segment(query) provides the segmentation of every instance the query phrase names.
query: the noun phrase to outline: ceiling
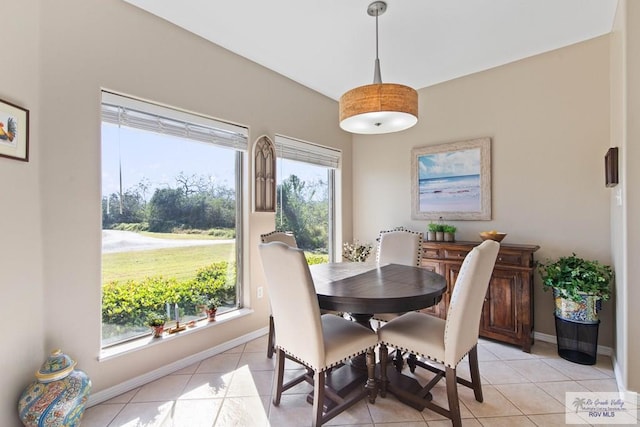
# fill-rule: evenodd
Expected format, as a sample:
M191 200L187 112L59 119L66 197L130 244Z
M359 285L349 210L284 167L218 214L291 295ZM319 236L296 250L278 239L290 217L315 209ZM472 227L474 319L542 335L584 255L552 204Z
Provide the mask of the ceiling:
M603 35L611 31L618 0L387 0L388 9L379 19L379 53L383 82L405 84L418 89ZM367 7L372 0L230 0L224 1L202 0L177 1L173 0L124 0L185 29L336 100L350 88L373 83L375 51L375 19L367 14Z

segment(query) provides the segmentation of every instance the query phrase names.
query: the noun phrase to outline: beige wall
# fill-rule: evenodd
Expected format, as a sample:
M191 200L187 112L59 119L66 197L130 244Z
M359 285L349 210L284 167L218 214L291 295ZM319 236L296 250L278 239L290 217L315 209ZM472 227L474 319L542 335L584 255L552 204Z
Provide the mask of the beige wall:
M610 263L609 228L609 190L604 186L603 157L609 145L609 40L606 36L586 42L420 90L420 121L414 128L398 134L354 137L354 238L373 242L379 230L401 225L425 232L428 221L411 220L410 177L411 148L487 136L492 138L492 221L449 221L458 227L457 239L479 241L477 233L482 230L494 229L508 232L505 242L541 245L535 257L541 260L575 252L581 256ZM535 331L555 335L551 294L543 292L536 274L535 291ZM605 346L613 346L613 303L604 303L599 343Z
M640 114L640 31L638 27L640 23L640 3L631 1L621 0L619 3L611 39L611 124L612 132L611 145L620 147L620 183L612 195L611 202L612 253L617 271L616 288L618 295L616 311L616 362L623 387L633 391L640 390L640 346L639 329L635 326L640 323L640 314L636 307L640 297L640 291L637 284L640 279L640 266L637 261L637 255L640 251L640 226L637 220L640 214L640 196L632 184L640 181L640 170L634 165L633 160L640 158L640 123L633 119ZM615 196L619 192L622 198L622 203L618 203Z
M0 377L0 426L17 426L17 400L22 390L33 378L33 374L43 361L44 354L43 331L43 297L42 254L39 170L41 164L39 131L40 113L38 98L38 2L34 0L19 1L0 0L0 10L4 18L1 33L3 50L6 60L0 68L0 98L30 111L30 161L27 163L0 157L0 297L4 330L0 354L0 364L3 368Z
M628 267L625 286L627 290L627 350L628 368L626 374L626 388L640 393L640 335L640 314L637 304L640 300L640 263L637 262L640 251L640 194L633 184L640 182L640 170L635 163L640 157L640 98L640 3L636 1L627 1L627 29L626 60L626 77L627 111L625 121L626 134L625 153L625 179L627 183L624 187L626 206L626 221L624 222L627 245L626 252L626 259Z
M2 38L4 47L10 46L12 65L0 67L0 97L32 109L31 162L23 163L0 159L0 193L3 199L0 215L3 254L0 258L0 282L7 321L19 319L18 329L5 328L1 366L5 368L1 381L0 426L17 425L16 404L20 392L31 380L50 349L59 348L71 355L92 379L95 393L236 337L266 327L268 314L267 298L255 299L255 287L264 284L256 249L259 234L274 228L274 214L249 213L245 215L246 279L250 286L245 300L256 311L241 322L229 322L106 361L97 361L100 350L100 197L100 88L107 88L249 126L251 144L259 136L281 134L342 149L345 163L351 164L351 137L338 128L336 102L203 40L119 0L72 0L49 2L0 0L5 21ZM351 172L344 170L342 189L344 232L351 234ZM247 185L244 202L250 207L251 186Z

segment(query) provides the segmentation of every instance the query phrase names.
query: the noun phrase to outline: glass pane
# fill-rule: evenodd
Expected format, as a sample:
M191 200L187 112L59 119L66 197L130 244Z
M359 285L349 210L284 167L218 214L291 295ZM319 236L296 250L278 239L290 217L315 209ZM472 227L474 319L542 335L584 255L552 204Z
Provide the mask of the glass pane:
M276 229L282 231L290 231L294 233L298 247L304 249L308 260L310 264L328 262L331 242L329 221L330 199L332 195L332 190L329 185L328 175L332 171L328 168L291 160L278 158Z
M219 313L237 308L236 249L236 161L237 151L201 142L103 123L102 131L102 345L106 346L150 332L148 321L151 313L168 316L167 326L175 326L177 311L181 325L204 316L204 303L210 296L220 299Z

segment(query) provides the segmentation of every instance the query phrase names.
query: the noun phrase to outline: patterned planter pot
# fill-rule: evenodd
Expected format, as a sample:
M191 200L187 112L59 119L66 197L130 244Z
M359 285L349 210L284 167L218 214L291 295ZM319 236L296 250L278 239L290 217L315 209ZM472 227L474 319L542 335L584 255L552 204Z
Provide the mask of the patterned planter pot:
M25 427L74 427L79 426L91 388L91 382L88 376L82 371L74 369L76 362L59 350L54 350L40 369L36 373L36 381L32 382L23 392L18 403L19 416Z
M553 292L555 303L555 315L562 319L574 322L590 324L597 324L599 321L597 312L601 310L601 298L597 296L581 293L580 292L581 302L576 302L569 299L563 298L558 290L554 288Z

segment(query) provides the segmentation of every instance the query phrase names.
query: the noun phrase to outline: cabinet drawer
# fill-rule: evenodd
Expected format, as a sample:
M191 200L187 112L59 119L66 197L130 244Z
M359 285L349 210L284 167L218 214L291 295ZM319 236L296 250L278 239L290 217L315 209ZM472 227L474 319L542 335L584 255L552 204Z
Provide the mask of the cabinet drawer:
M423 258L434 259L440 259L441 257L440 250L437 248L432 248L426 247L428 248L423 248Z
M457 259L461 260L464 259L469 252L468 250L460 250L446 249L445 247L444 252L444 258L449 259Z
M510 253L505 254L499 253L496 260L496 264L517 265L522 265L523 261L522 255Z

